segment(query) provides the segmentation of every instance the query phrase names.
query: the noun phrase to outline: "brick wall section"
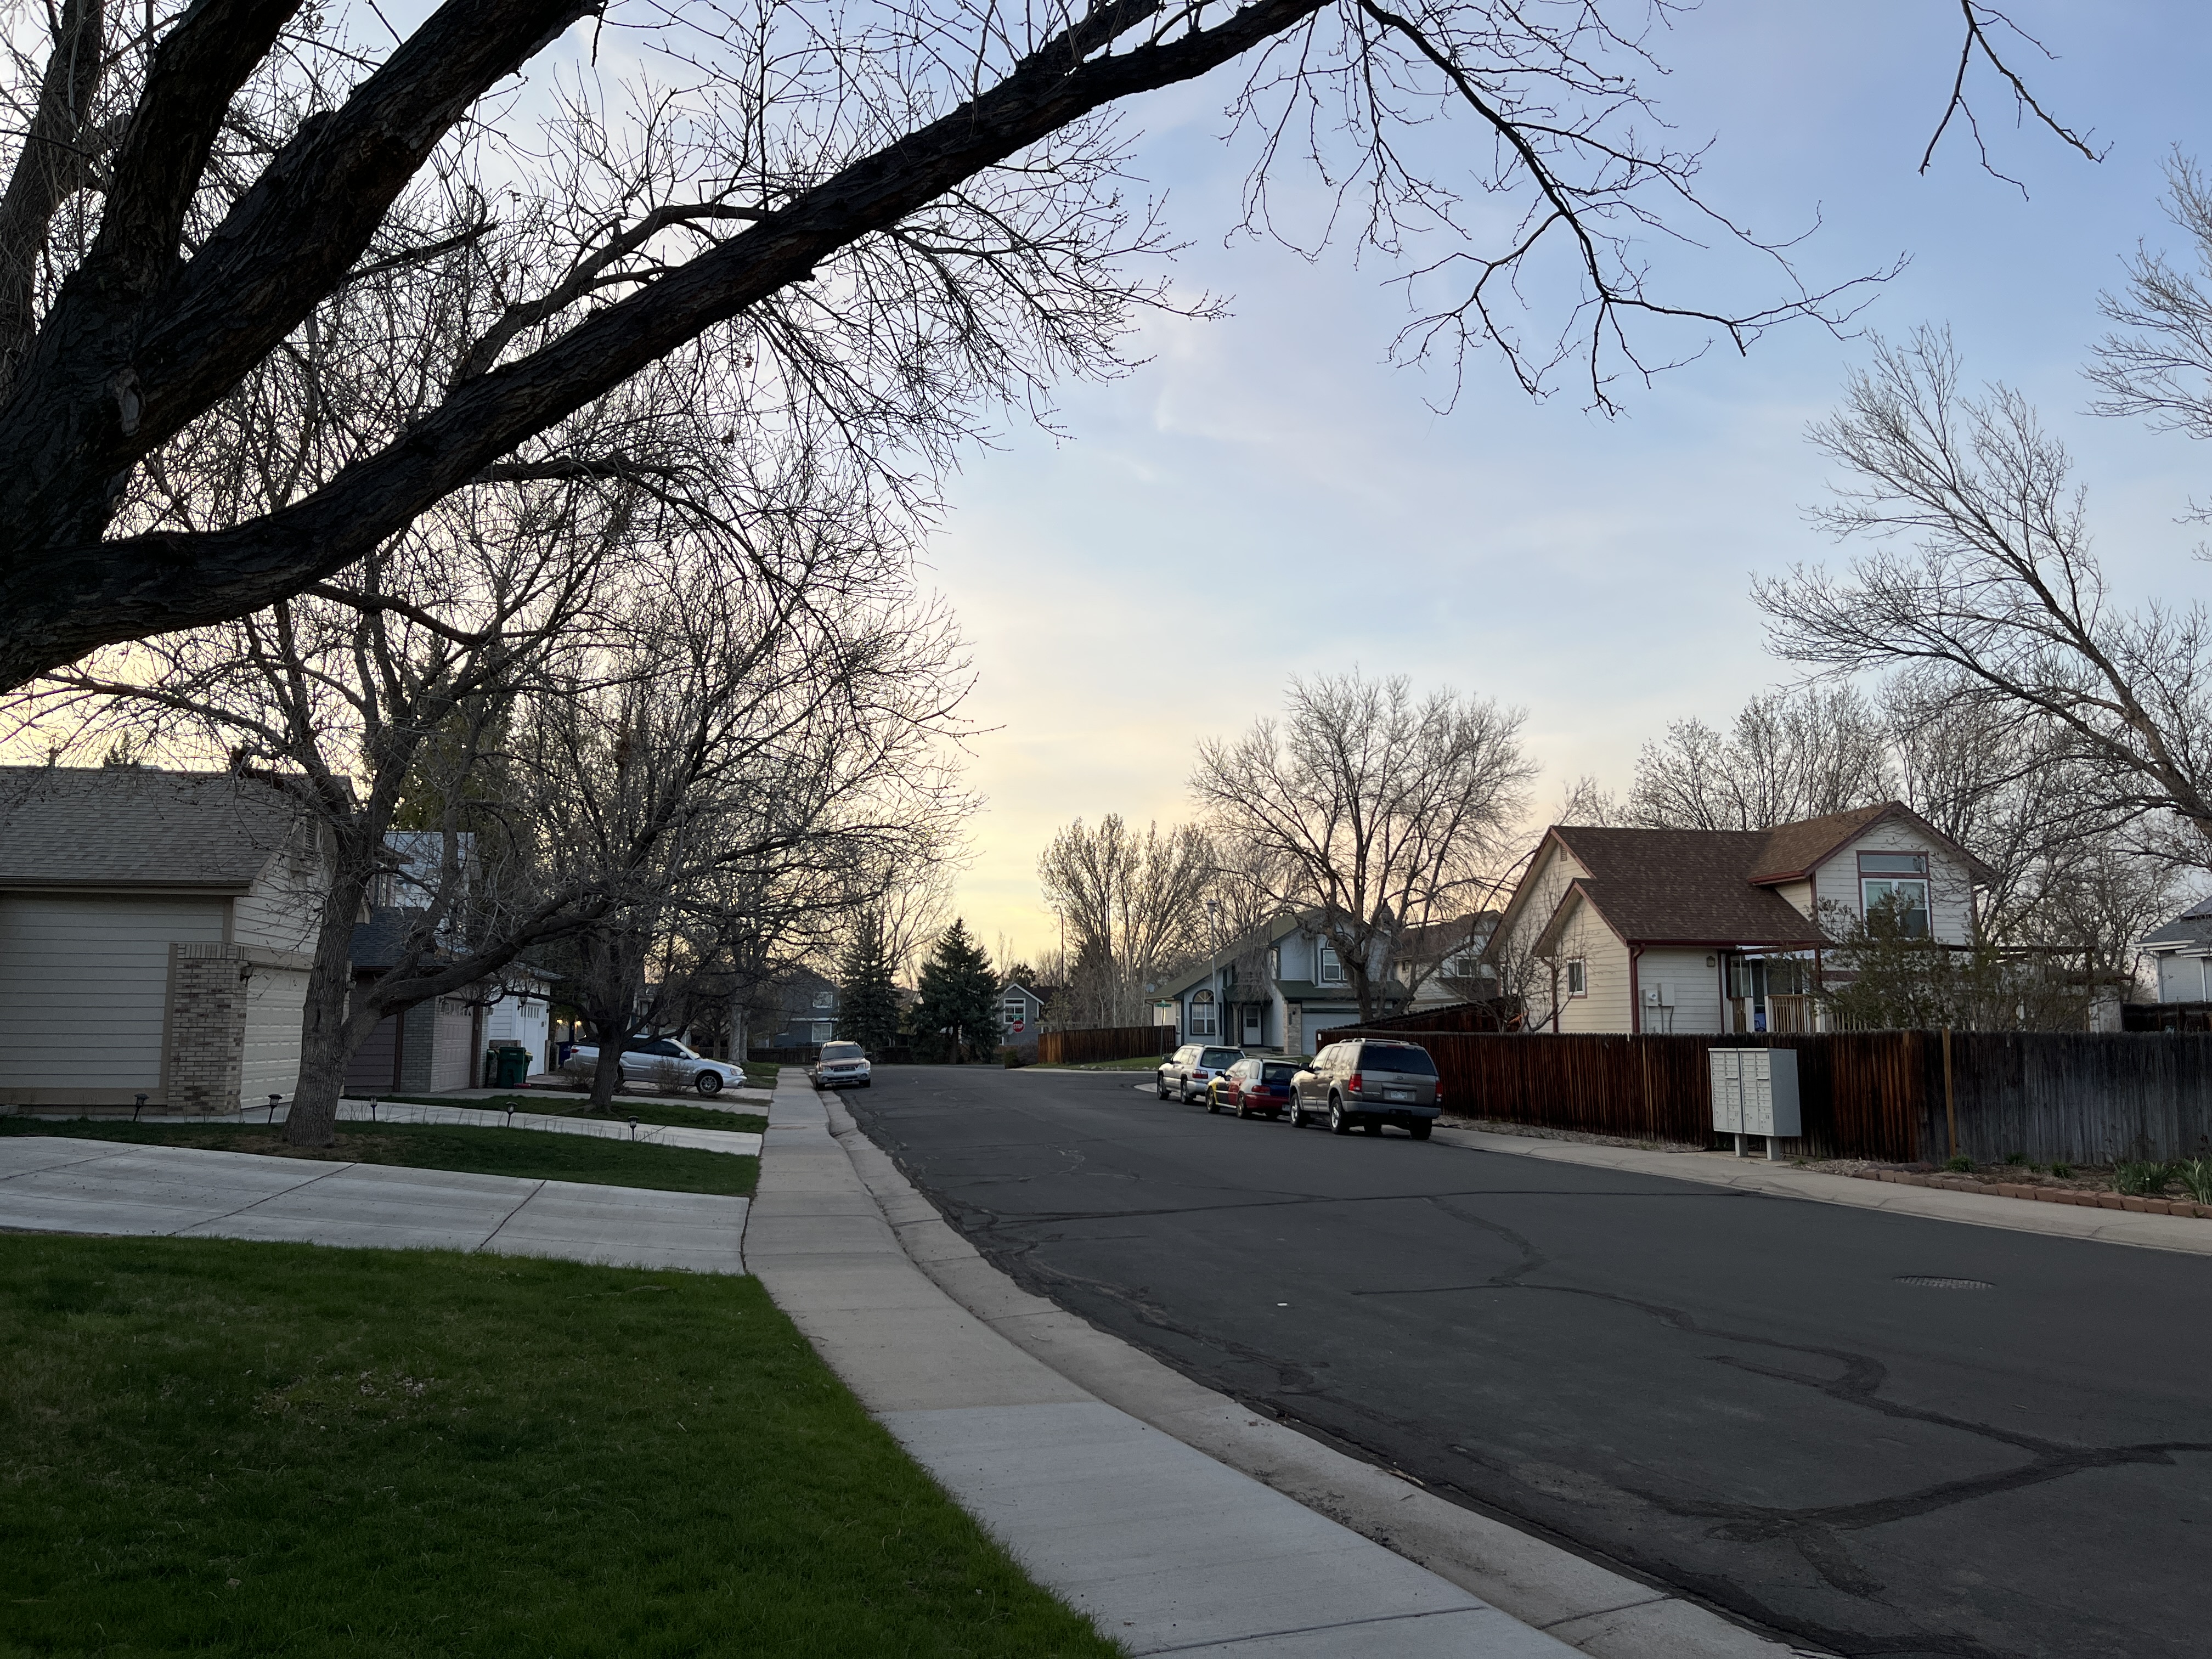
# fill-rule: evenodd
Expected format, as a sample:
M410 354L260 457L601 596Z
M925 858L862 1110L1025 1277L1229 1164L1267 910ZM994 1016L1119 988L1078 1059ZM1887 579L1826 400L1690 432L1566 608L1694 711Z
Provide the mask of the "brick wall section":
M247 994L244 954L236 945L204 944L174 945L171 975L166 1062L167 1112L172 1115L226 1113L239 1110Z

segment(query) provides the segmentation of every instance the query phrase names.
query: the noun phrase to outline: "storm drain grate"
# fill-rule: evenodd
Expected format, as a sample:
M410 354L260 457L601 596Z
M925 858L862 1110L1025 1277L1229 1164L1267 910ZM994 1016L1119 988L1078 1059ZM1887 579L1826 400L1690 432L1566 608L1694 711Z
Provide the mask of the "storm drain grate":
M1984 1291L1995 1288L1993 1283L1973 1279L1934 1275L1899 1275L1894 1282L1911 1287L1950 1291Z

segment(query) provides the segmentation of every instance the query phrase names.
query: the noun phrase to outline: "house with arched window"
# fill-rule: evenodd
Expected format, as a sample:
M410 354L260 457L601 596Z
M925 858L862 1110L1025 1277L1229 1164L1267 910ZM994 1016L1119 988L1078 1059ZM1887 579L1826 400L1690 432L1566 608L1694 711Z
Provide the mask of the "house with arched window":
M1315 912L1287 915L1253 930L1218 952L1153 988L1162 1024L1171 1018L1184 1042L1216 1042L1257 1051L1310 1054L1315 1032L1358 1022L1360 1012L1343 963L1318 927ZM1376 1012L1396 1013L1405 997L1395 988Z

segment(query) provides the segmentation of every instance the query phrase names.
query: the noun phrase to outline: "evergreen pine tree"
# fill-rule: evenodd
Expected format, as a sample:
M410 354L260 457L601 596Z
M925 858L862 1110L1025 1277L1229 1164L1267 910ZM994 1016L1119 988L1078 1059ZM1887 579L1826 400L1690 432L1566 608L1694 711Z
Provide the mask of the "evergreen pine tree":
M837 1036L859 1043L873 1057L895 1042L899 1032L900 1008L880 916L872 914L862 919L840 963L840 1007Z
M963 920L957 918L937 941L919 975L919 999L913 1020L917 1030L951 1034L957 1047L975 1048L997 1039L998 984L987 954L966 931Z

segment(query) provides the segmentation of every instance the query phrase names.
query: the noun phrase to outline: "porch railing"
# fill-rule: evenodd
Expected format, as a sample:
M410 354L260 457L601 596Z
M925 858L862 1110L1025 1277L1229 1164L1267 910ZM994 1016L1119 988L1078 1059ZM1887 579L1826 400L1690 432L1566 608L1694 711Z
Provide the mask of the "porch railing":
M1804 1034L1817 1031L1816 999L1808 994L1769 994L1765 1000L1765 1022L1764 1029L1769 1033ZM1729 999L1731 1030L1736 1034L1749 1034L1759 1030L1756 1018L1758 1005L1753 999L1740 997Z

